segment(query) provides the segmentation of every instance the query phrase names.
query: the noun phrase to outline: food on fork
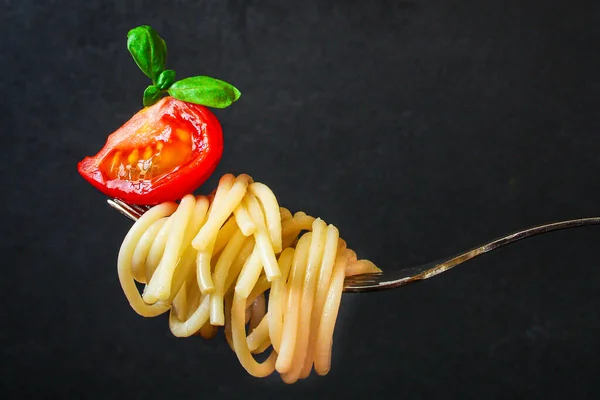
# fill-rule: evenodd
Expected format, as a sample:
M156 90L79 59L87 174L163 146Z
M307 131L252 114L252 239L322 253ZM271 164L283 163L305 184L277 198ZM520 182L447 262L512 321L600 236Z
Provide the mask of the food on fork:
M171 97L164 97L155 105L142 109L120 128L108 137L106 144L100 152L92 157L87 157L79 163L79 170L83 177L108 196L122 199L128 203L152 205L180 199L186 194L191 193L209 178L220 161L223 149L223 140L221 127L215 115L205 106L182 101Z
M212 338L223 325L227 340L243 367L253 376L264 377L278 370L284 382L291 383L309 376L313 368L322 376L330 370L332 339L345 276L380 271L372 262L359 259L340 237L337 228L301 212L293 213L280 206L273 192L265 185L244 174L237 176L226 174L220 180L216 191L207 196L190 194L213 173L221 157L223 146L221 127L208 107L225 108L240 98L240 92L228 83L208 77L196 77L175 81L175 72L165 69L166 44L150 26L141 26L128 33L128 47L139 67L153 82L144 93L144 108L108 138L106 145L96 156L85 158L79 165L79 172L91 183L105 194L133 204L153 206L136 221L124 239L118 258L118 272L121 285L132 308L140 315L150 317L169 312L169 325L174 336L185 337L197 334L205 338ZM254 356L270 349L270 353L264 362L257 362ZM136 281L146 285L141 295L136 286Z

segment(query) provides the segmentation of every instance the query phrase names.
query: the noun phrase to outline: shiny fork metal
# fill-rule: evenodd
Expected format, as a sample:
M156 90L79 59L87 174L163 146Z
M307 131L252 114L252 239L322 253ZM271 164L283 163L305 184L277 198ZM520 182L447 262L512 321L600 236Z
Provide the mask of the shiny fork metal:
M585 218L562 221L533 227L509 234L462 253L456 256L414 267L391 271L386 270L382 273L364 274L347 277L344 283L344 292L364 292L377 291L395 288L431 278L449 270L454 267L478 256L523 239L541 234L564 229L600 224L600 217ZM149 208L145 206L130 205L117 199L108 199L109 205L134 221L141 217Z
M148 206L132 205L124 202L118 199L108 199L107 201L109 205L118 211L122 214L134 221L137 221L144 213L151 208Z
M600 217L591 217L557 222L533 227L524 230L518 231L494 240L453 257L410 268L390 272L386 271L378 274L367 274L348 277L345 281L344 292L365 292L391 289L431 278L449 270L454 267L478 256L523 239L541 234L564 229L600 224Z

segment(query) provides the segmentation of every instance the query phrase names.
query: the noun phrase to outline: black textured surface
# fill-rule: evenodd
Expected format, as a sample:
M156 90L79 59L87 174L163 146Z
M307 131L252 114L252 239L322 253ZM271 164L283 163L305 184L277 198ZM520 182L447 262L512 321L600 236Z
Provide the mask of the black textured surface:
M317 215L336 225L352 247L387 270L439 258L515 229L555 220L600 214L600 113L600 7L598 1L242 1L58 1L6 0L0 4L0 116L2 228L1 388L8 398L142 398L146 399L251 398L357 398L373 394L380 398L598 398L600 394L600 270L598 266L600 227L585 228L534 238L483 257L428 282L387 293L344 296L335 338L332 373L286 387L276 375L260 381L247 375L221 336L211 341L173 338L165 318L141 319L128 307L118 283L115 265L117 250L130 223L105 205L103 196L77 175L76 162L100 149L106 137L139 109L146 79L137 69L125 48L125 32L139 24L152 24L168 42L170 66L182 76L205 74L233 82L244 94L233 107L218 112L226 137L225 154L217 172L248 173L272 187L283 205Z

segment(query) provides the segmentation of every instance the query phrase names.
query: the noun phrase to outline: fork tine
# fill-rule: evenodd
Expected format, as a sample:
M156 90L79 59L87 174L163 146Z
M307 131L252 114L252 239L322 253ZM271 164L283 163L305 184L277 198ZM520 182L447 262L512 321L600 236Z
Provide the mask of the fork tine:
M347 277L344 282L344 292L362 292L376 290L380 287L380 284L383 280L383 275L380 271L375 273L368 273L355 275ZM126 203L121 200L114 198L116 199L107 199L107 203L122 214L134 221L136 221L151 207L130 204Z
M144 206L132 204L129 204L129 207L139 212L140 214L140 215L146 212L149 208L148 206Z
M375 273L368 273L355 275L347 277L344 282L344 292L360 292L372 290L376 290L383 278L383 274L380 272ZM121 200L114 198L116 199L107 199L107 203L113 208L132 220L135 221L141 217L150 207L130 204L126 203Z
M138 207L134 208L130 205L118 199L107 199L107 203L122 214L134 221L140 218L147 210L141 211Z
M144 208L145 206L134 205L126 203L122 201L119 201L122 203L123 207L128 209L132 211L132 213L135 213L138 219L150 208Z
M376 273L368 273L350 276L345 279L344 284L344 292L363 292L369 288L373 288L373 290L376 290L380 283L384 281L384 276L382 272Z

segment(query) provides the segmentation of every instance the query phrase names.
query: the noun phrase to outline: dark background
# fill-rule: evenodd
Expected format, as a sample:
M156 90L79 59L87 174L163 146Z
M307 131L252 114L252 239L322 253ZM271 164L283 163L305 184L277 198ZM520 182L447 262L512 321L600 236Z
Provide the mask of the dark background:
M283 206L317 215L338 226L350 246L388 271L447 256L505 233L539 223L600 214L600 113L600 3L596 1L289 1L56 1L6 0L0 3L0 157L3 210L2 227L1 388L12 398L243 398L325 398L375 395L381 398L597 398L600 394L600 271L598 267L600 227L581 228L537 237L489 254L430 281L384 293L344 296L335 336L332 373L286 387L277 375L261 380L247 375L223 339L175 339L170 333L166 318L142 319L129 308L116 277L116 254L130 222L106 206L104 197L77 175L76 162L100 149L106 137L139 109L146 80L126 51L126 32L135 25L150 24L167 40L170 66L182 77L203 74L227 80L242 90L242 99L232 107L218 111L227 143L217 174L246 172L272 187ZM201 191L211 192L217 176Z

